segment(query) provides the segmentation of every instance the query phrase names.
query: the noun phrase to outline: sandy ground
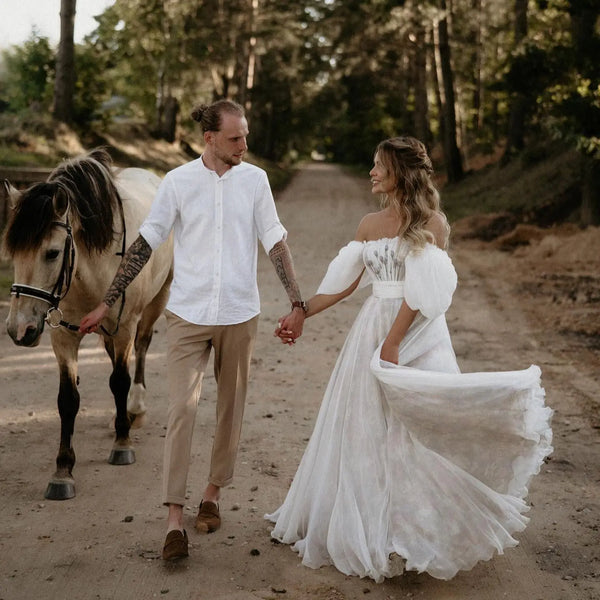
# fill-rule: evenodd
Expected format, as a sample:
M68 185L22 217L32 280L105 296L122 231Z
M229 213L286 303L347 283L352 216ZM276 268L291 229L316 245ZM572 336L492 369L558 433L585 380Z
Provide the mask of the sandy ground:
M343 575L330 566L315 570L304 568L289 547L271 542L264 513L274 510L283 499L311 431L330 372L347 331L364 298L365 290L307 323L304 336L293 349L279 344L271 335L277 319L288 306L268 258L260 257L259 273L263 309L235 483L222 494L223 529L204 538L193 531L193 518L205 481L213 428L215 383L211 373L206 376L196 424L186 523L192 545L190 558L172 567L158 558L164 535L165 510L160 503L160 477L166 407L164 319L159 320L147 367L149 413L145 427L134 432L138 462L123 468L107 464L112 438L109 423L112 411L108 382L109 364L94 336L85 340L80 357L82 408L76 423L76 498L61 503L44 500L44 490L53 470L60 427L55 405L58 377L47 334L38 348L24 349L13 346L3 327L0 338L0 600L61 599L138 599L249 600L253 599L328 600L419 598L425 600L571 600L600 598L600 550L598 529L600 475L598 418L599 346L593 331L598 322L598 262L561 264L549 251L535 256L536 245L509 254L482 242L457 238L450 249L459 275L459 288L447 317L460 365L464 371L526 368L532 362L541 365L548 403L554 408L555 452L531 486L531 522L516 548L444 583L423 574L409 573L380 584ZM305 297L314 292L331 258L351 239L362 215L376 207L365 181L347 175L331 165L308 165L278 198L279 213L289 232L289 240ZM564 320L575 313L587 330ZM0 305L0 318L5 319L8 304Z

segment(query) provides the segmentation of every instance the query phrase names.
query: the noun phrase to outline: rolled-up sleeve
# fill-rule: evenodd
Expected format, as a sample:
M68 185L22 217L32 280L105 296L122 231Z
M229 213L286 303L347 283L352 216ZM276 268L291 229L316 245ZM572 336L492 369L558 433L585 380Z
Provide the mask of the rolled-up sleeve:
M287 231L280 222L271 190L266 174L264 172L258 183L256 191L254 214L254 218L259 238L267 255L276 243L287 238Z
M174 224L177 213L177 200L175 190L172 182L168 174L161 183L158 189L149 214L139 229L139 233L146 241L152 250L156 250L169 236Z

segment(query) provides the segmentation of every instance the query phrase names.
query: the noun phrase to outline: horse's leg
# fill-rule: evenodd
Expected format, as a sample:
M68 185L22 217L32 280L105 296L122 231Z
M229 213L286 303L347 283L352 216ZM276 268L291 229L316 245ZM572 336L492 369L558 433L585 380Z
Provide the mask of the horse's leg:
M109 379L110 388L113 394L116 408L115 427L116 438L108 462L115 465L127 465L135 462L135 454L129 438L130 422L127 413L127 400L131 384L128 365L132 347L132 342L130 334L124 332L113 340L113 352L111 356L113 363L113 370Z
M161 290L146 307L143 312L137 328L135 340L135 368L133 385L128 398L128 412L132 428L140 428L143 424L146 411L145 398L146 389L145 382L145 364L147 351L152 339L155 323L165 308L169 293L169 288L171 279L169 278Z
M69 499L75 496L74 480L71 473L75 463L75 454L72 444L75 419L79 409L80 397L77 387L77 355L80 339L71 334L61 335L53 332L52 339L53 348L58 362L60 382L57 402L61 423L60 445L56 461L56 470L46 489L45 498L52 500L62 500Z

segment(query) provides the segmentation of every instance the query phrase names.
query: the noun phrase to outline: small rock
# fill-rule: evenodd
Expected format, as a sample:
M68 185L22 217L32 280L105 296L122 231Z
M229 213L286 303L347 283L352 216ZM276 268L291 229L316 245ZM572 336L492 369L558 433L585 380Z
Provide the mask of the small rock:
M250 554L253 556L258 556L260 555L260 551L257 549L251 549Z
M133 521L134 517L129 515L130 516L125 516L122 520L122 522L124 522L128 523Z

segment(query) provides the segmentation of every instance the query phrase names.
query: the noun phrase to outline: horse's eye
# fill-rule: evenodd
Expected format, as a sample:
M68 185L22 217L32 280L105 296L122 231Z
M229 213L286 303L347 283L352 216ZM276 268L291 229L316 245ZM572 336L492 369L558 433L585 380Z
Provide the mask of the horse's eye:
M52 261L56 259L59 255L60 251L55 249L51 249L51 250L46 251L45 257L47 261Z

